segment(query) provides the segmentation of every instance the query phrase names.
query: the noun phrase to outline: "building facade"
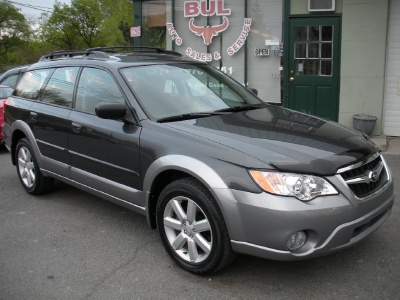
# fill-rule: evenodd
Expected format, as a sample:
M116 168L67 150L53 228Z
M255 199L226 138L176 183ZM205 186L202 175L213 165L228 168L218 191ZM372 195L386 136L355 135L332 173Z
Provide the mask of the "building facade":
M196 60L210 63L248 87L257 89L259 97L265 101L282 103L286 107L312 114L353 127L353 114L366 114L378 117L373 135L384 134L400 137L400 0L394 0L222 0L192 1L178 0L134 1L134 26L140 27L140 36L134 37L134 45L163 47L180 52Z

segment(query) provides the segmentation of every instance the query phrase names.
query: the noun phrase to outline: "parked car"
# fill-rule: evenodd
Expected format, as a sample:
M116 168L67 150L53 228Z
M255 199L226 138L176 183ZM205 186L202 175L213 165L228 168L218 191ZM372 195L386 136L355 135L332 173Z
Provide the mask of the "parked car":
M0 76L0 85L6 85L11 87L14 88L17 84L21 78L28 68L30 66L21 66L23 67L19 67L11 69L6 72Z
M14 89L8 86L0 85L0 128L1 129L2 126L4 122L4 103L8 97L12 94L13 90ZM3 140L2 131L0 130L0 146L1 145L3 144Z
M368 236L388 219L394 200L394 188L390 171L379 149L366 135L333 122L264 102L236 81L210 65L193 61L174 52L156 48L126 48L114 47L50 53L30 67L7 102L5 111L4 138L22 185L29 194L42 194L57 179L146 216L150 226L157 229L168 255L183 269L201 275L212 273L226 266L240 253L276 260L297 260L319 256L352 246Z

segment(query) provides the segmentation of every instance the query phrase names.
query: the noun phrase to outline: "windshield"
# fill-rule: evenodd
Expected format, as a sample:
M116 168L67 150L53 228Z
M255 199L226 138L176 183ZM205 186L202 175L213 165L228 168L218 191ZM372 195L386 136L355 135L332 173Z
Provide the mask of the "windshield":
M186 114L207 112L211 112L232 107L264 103L245 88L223 73L216 69L210 66L201 64L169 64L167 65L157 65L133 67L122 69L122 73L133 89L143 107L150 116L157 119Z

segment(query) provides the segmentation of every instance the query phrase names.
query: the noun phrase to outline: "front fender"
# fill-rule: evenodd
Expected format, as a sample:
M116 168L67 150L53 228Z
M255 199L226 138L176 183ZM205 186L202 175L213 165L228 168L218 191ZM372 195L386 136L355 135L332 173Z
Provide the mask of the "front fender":
M227 221L226 215L231 213L235 213L236 202L229 188L219 175L209 166L200 160L190 157L182 155L166 155L155 160L148 169L145 175L143 185L143 190L145 195L146 213L149 225L151 226L151 213L149 207L151 187L156 177L164 171L171 170L175 170L185 172L202 183L211 193L219 206L224 217ZM229 223L227 227L229 232Z

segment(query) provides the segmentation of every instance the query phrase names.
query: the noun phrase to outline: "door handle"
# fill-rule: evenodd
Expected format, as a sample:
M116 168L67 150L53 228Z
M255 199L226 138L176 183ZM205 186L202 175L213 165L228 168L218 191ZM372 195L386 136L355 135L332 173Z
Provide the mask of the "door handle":
M72 122L72 130L77 133L80 133L81 131L82 126L81 124L76 122Z
M294 82L295 78L294 80L294 77L290 77L289 81L290 79L290 82Z
M36 120L38 116L38 113L37 112L33 112L31 111L30 113L32 120Z

